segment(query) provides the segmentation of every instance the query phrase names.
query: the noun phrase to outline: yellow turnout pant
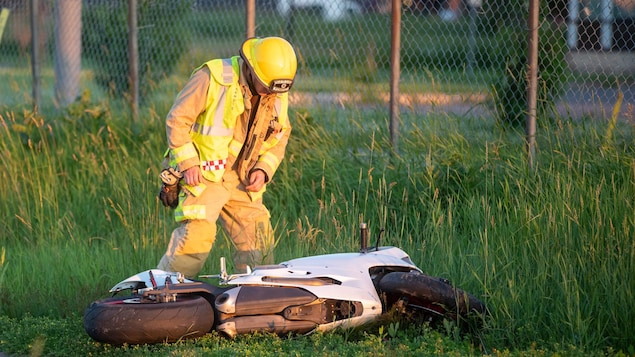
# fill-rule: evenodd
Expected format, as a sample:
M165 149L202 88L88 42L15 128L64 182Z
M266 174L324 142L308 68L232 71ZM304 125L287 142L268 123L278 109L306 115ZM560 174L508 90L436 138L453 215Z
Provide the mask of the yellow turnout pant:
M252 201L249 195L233 170L226 170L222 182L215 182L205 181L206 187L200 195L195 196L186 190L185 199L181 198L180 204L185 208L189 206L197 206L197 212L205 219L188 219L184 221L172 233L168 247L157 268L168 271L182 272L186 277L193 278L199 273L205 263L216 237L216 223L219 218L223 229L231 239L234 248L233 259L235 272L245 272L247 266L253 267L260 264L270 264L274 263L273 250L274 241L270 218L270 213L262 202L262 198Z

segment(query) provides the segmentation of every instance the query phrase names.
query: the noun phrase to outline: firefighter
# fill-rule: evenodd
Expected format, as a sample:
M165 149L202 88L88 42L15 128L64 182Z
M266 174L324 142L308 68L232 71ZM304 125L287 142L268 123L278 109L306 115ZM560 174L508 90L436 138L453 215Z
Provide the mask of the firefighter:
M288 114L288 92L294 81L297 65L295 51L289 42L279 37L254 37L246 40L241 46L239 56L223 59L213 59L195 69L188 82L178 95L166 118L166 129L169 149L166 155L169 169L161 174L174 175L179 183L178 189L160 195L164 205L175 208L175 218L180 224L172 233L166 252L158 264L159 269L183 273L187 277L194 277L201 271L215 240L217 220L233 243L234 271L240 272L259 264L272 264L274 240L269 211L262 202L262 196L283 158L291 129Z

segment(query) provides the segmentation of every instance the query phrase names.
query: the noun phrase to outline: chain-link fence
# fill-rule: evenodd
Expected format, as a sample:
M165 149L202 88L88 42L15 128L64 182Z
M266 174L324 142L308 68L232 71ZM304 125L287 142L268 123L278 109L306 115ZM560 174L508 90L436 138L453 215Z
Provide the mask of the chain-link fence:
M422 112L441 111L461 114L494 115L516 121L525 110L527 39L527 0L402 0L400 102L403 108ZM329 103L341 105L378 104L378 110L385 110L389 97L391 34L391 0L256 0L255 35L260 36L276 35L288 38L296 47L300 63L292 100L298 106ZM542 0L540 16L539 100L545 110L556 109L560 114L604 116L609 114L620 92L624 95L622 114L632 119L635 100L635 0ZM192 69L211 58L235 55L246 33L245 0L137 0L138 59L141 97L148 95L169 76L187 77ZM58 33L60 18L79 15L55 13L63 2L81 0L0 0L3 11L0 22L4 30L0 39L0 72L8 81L2 93L4 104L11 107L30 100L32 44L37 43L41 57L43 104L54 101L54 65L64 53L55 52L64 33ZM128 68L128 0L82 0L81 5L81 50L82 86L93 85L113 95L124 95L129 91ZM33 19L41 32L36 41L30 41ZM36 18L30 10L30 4L37 4Z

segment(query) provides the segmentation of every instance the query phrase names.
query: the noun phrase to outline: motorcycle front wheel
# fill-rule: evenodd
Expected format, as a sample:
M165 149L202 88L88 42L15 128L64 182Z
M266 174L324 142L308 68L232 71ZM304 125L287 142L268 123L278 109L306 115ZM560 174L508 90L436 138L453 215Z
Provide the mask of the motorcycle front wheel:
M196 295L178 295L176 301L163 303L145 302L137 297L116 297L95 301L85 311L83 321L85 330L91 338L97 341L114 345L129 344L148 344L166 342L173 342L183 339L199 337L204 335L212 329L214 322L214 311L209 302L203 297Z
M455 320L459 318L468 318L485 314L487 309L483 302L466 292L453 286L446 280L440 278L428 276L418 272L391 272L382 277L379 283L379 289L384 295L388 307L401 307L407 311L432 322L445 318Z

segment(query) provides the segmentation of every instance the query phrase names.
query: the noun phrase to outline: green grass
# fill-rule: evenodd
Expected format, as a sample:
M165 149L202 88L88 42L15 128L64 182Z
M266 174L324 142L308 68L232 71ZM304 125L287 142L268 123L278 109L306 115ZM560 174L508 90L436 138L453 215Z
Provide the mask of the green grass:
M77 356L81 355L102 356L228 356L416 356L477 356L482 355L481 351L468 340L457 336L449 338L446 332L435 331L426 326L404 326L396 322L384 325L377 325L361 330L340 330L329 333L316 333L306 336L296 336L292 338L283 338L263 333L244 336L239 336L235 339L228 339L215 333L210 334L196 340L186 340L171 344L165 344L134 346L127 345L118 347L93 342L89 337L83 334L83 328L77 319L58 319L26 317L20 320L11 319L0 316L0 333L6 353L23 353L27 350L31 356ZM570 345L561 347L557 350L564 356L600 356L600 353L589 353ZM535 347L530 351L513 354L519 356L537 356L553 354L553 350ZM511 356L510 350L493 350L488 353L493 356Z
M265 195L277 233L277 261L312 254L357 250L359 222L368 222L374 237L381 227L387 229L381 244L401 246L426 273L443 277L484 300L492 311L483 330L465 341L451 330L418 332L402 326L400 339L385 339L377 327L348 339L346 332L289 340L264 336L228 341L216 336L172 346L115 348L91 342L81 329L81 312L91 301L103 297L113 284L132 274L156 266L174 226L170 212L155 199L159 183L157 175L165 143L162 117L170 105L161 97L147 106L137 123L130 123L120 105L93 101L88 95L73 107L56 113L6 112L0 115L1 211L5 218L0 225L0 320L5 327L0 335L0 350L21 354L32 352L40 345L45 355L120 353L143 354L211 355L233 349L260 355L274 351L261 346L274 343L285 354L314 348L342 355L360 355L372 350L381 355L426 353L437 341L448 354L509 353L535 355L552 351L566 355L596 353L633 352L635 246L632 240L635 223L635 153L632 146L635 130L631 122L619 120L614 128L603 122L586 122L555 118L539 127L537 170L528 171L521 134L497 126L492 119L403 113L398 153L390 148L386 114L367 110L306 107L292 110L294 130L286 158ZM230 244L220 235L204 272L217 273L219 257L230 255Z

